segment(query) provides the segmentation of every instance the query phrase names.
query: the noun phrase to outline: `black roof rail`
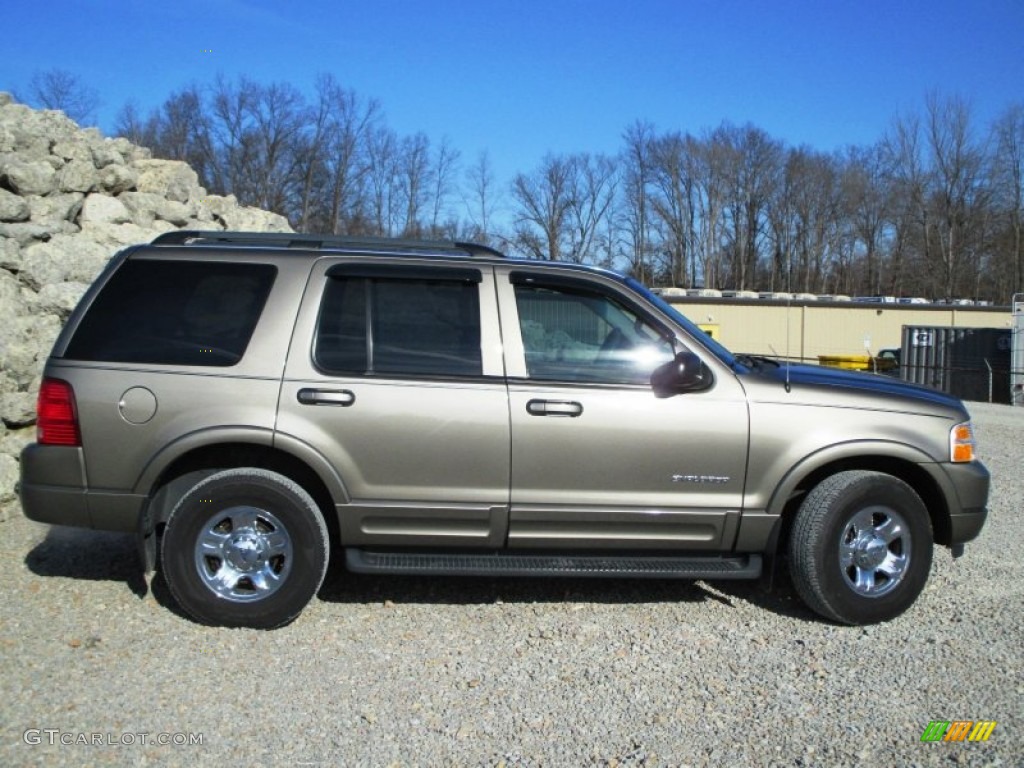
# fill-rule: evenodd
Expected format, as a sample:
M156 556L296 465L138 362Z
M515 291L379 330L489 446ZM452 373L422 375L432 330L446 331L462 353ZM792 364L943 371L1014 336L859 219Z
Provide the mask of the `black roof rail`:
M150 244L160 246L203 245L243 245L300 249L362 248L374 250L414 252L463 252L470 256L505 258L505 253L485 245L467 242L423 240L352 236L263 232L179 230L165 233L156 237Z

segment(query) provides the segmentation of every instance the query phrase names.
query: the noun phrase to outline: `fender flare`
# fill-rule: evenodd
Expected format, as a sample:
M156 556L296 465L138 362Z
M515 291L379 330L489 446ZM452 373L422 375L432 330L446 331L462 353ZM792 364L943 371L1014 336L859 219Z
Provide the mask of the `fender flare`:
M350 502L350 496L342 479L331 463L318 451L308 444L292 436L264 428L232 426L199 430L185 435L164 447L150 458L135 484L134 492L146 496L150 495L161 474L173 463L189 452L219 444L247 444L278 451L289 455L309 467L322 481L336 505Z
M798 486L811 474L827 465L838 461L851 460L867 457L904 461L922 468L937 482L943 491L949 490L949 482L933 458L917 447L896 441L876 440L856 440L828 446L805 456L788 470L774 490L766 509L767 514L781 516L786 504Z

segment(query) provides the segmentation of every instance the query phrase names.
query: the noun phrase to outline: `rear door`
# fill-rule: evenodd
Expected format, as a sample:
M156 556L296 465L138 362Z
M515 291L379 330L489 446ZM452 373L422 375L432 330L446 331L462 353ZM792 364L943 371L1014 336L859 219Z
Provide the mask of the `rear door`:
M731 374L718 370L711 389L659 400L648 383L654 367L673 358L673 330L613 281L511 267L497 269L509 382L512 437L510 548L552 547L637 549L722 550L732 547L740 515L747 453L748 415L742 387Z
M442 264L380 258L371 264L325 260L315 267L295 332L280 397L278 431L281 439L298 441L314 448L337 470L348 494L347 503L338 506L343 542L349 546L501 546L505 540L509 490L509 413L500 344L483 341L499 339L493 272L488 266Z

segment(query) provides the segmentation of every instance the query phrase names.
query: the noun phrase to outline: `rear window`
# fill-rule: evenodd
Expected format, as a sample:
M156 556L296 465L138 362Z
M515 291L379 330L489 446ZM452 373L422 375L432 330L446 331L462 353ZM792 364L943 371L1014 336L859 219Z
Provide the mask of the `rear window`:
M166 364L222 367L237 364L244 354L275 278L277 269L272 265L205 262L129 260L115 273L96 298L72 338L65 353L66 358L92 361Z

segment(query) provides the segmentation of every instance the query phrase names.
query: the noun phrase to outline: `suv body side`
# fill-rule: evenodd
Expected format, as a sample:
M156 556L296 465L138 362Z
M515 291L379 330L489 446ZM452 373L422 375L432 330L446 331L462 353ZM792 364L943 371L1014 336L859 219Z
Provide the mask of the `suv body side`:
M618 280L588 271L585 280L672 333L677 343L696 351L714 372L714 386L704 392L656 400L646 385L530 379L512 274L531 271L522 264L373 258L378 269L475 270L478 274L482 369L477 377L334 375L317 367L312 354L329 269L366 257L284 257L269 250L204 249L201 259L273 265L277 276L244 358L228 368L103 363L64 359L67 346L98 292L126 259L194 262L197 254L188 248L142 249L119 253L81 302L56 344L45 374L68 381L74 389L85 439L82 449L29 445L21 491L34 520L134 532L143 510L176 460L210 445L253 445L283 451L309 465L326 487L338 514L342 545L600 548L630 546L640 549L764 550L785 506L807 478L827 467L870 456L879 465L917 467L930 484L940 513L949 519L937 528L941 543L967 541L980 529L987 477L981 464L949 465L944 431L964 415L951 398L936 394L926 410L915 400L863 393L864 405L887 414L869 421L833 383L801 385L799 401L787 393L779 377L740 377L656 308L642 305ZM158 404L151 418L135 424L120 414L126 393L150 391ZM355 405L316 407L299 402L300 389L351 390ZM528 405L535 400L580 403L586 418L530 415ZM547 268L537 278L580 279L578 270ZM921 419L942 422L929 443L921 444ZM391 413L392 430L382 424L380 413Z
M855 624L892 618L911 604L928 578L933 541L960 551L984 524L990 475L976 457L967 411L957 398L882 376L734 356L633 280L594 268L506 259L479 245L406 242L314 245L315 236L184 233L118 254L82 299L55 345L43 374L55 403L50 438L23 449L20 489L25 516L41 522L140 533L147 568L155 562L155 532L163 526L163 561L174 594L198 618L245 626L276 626L292 619L321 584L330 545L346 547L350 568L436 573L450 554L459 573L494 572L512 563L537 573L707 574L750 579L784 541L802 598L823 616Z

